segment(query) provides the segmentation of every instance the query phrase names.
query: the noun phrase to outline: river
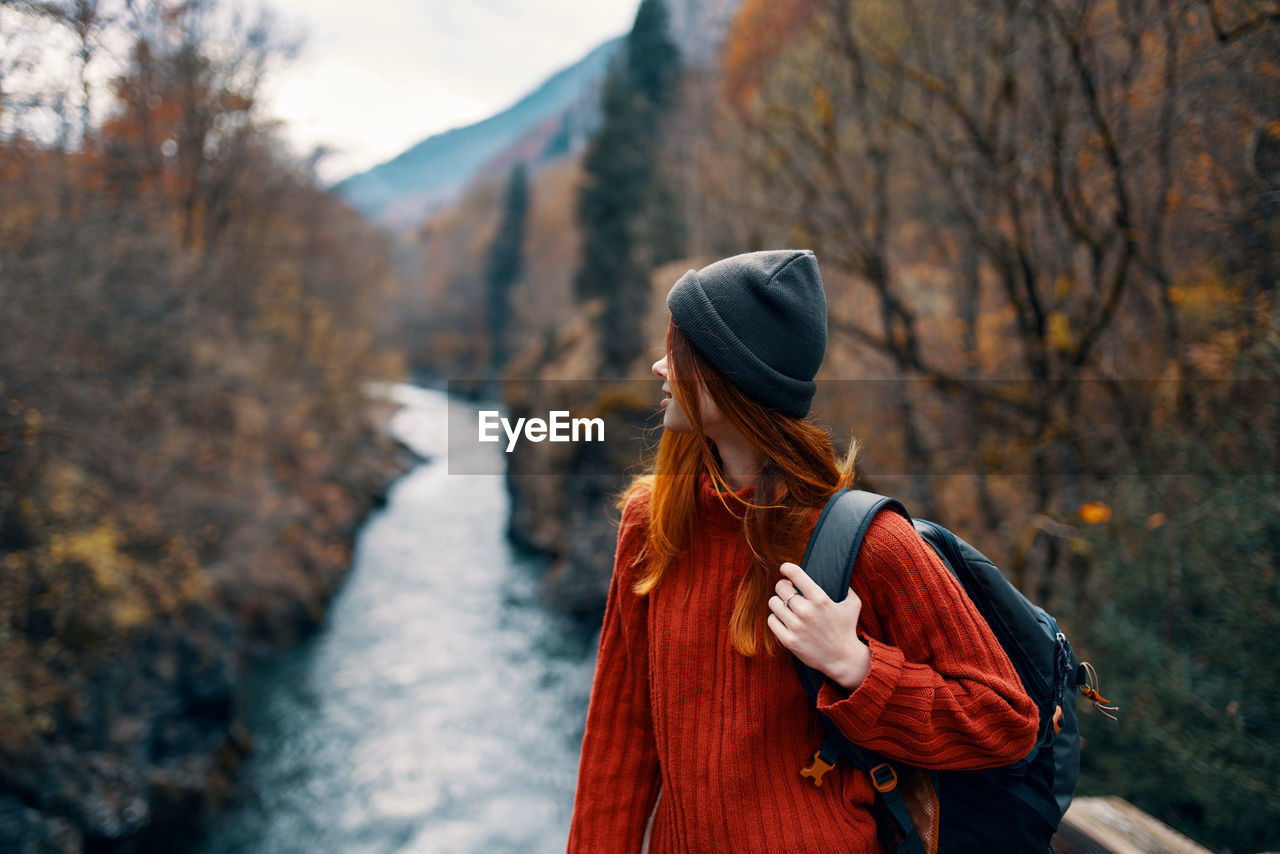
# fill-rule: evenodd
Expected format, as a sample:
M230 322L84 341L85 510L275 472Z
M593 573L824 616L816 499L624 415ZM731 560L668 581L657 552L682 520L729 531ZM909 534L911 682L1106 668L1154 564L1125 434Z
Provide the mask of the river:
M563 852L567 838L583 719L590 688L593 637L577 624L546 611L536 596L543 562L517 553L504 538L508 501L502 477L449 475L443 453L447 407L471 406L434 391L396 385L388 390L404 407L391 423L398 438L431 459L394 484L386 507L368 520L358 538L352 571L332 604L321 630L277 659L252 671L244 686L245 717L255 736L255 751L244 767L234 798L192 849L199 854L411 854Z

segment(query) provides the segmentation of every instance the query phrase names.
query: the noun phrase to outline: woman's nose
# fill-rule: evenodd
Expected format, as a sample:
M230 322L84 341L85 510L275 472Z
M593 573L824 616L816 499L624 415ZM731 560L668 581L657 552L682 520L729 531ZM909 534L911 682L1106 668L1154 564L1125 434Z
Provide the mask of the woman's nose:
M662 379L666 379L668 374L667 363L667 357L665 356L652 364L652 370L655 375Z

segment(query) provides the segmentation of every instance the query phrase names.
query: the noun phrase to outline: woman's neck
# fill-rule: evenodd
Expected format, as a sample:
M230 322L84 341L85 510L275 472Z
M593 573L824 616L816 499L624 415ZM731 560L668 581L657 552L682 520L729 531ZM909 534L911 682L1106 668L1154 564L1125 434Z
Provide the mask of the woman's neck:
M736 433L728 436L722 435L714 438L715 446L720 458L726 481L735 490L740 489L754 482L759 475L762 463L761 456L745 439Z

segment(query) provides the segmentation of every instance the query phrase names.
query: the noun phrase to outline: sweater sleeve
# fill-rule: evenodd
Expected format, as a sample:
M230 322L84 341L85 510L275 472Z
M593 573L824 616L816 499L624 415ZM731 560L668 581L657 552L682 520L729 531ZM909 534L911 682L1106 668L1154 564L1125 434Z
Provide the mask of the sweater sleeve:
M642 493L634 493L623 512L586 721L568 847L569 854L639 854L646 827L660 787L660 770L651 715L647 645L647 598L639 597L631 590L636 575L630 564L643 544L647 502Z
M851 741L892 758L925 768L976 769L1004 765L1024 757L1035 743L1039 714L1004 650L954 577L906 519L894 512L882 512L873 520L854 568L854 590L862 600L864 618L870 611L882 637L864 637L871 652L870 670L862 683L850 694L828 679L820 692L818 706Z

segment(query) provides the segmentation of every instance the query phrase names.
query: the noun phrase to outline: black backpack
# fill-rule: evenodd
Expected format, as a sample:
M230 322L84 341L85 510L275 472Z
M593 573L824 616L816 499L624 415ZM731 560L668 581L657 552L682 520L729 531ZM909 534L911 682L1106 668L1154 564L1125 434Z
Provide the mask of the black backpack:
M879 828L889 830L898 854L926 854L898 782L913 774L927 774L936 794L936 825L939 854L1046 854L1051 851L1051 839L1072 799L1078 775L1080 744L1074 699L1076 687L1096 702L1107 702L1096 693L1096 678L1088 665L1081 666L1053 616L1026 599L984 555L943 527L927 521L912 519L899 501L866 491L840 490L828 501L813 532L802 564L806 572L835 602L843 599L849 589L856 557L873 518L883 508L905 516L958 580L1010 658L1025 688L1038 707L1040 724L1037 741L1028 755L1012 765L980 771L924 771L910 768L849 742L828 718L821 716L827 739L803 774L821 786L821 777L842 756L854 766L867 771L878 794ZM814 703L826 677L795 659L802 684ZM885 814L892 817L893 827L886 828Z

